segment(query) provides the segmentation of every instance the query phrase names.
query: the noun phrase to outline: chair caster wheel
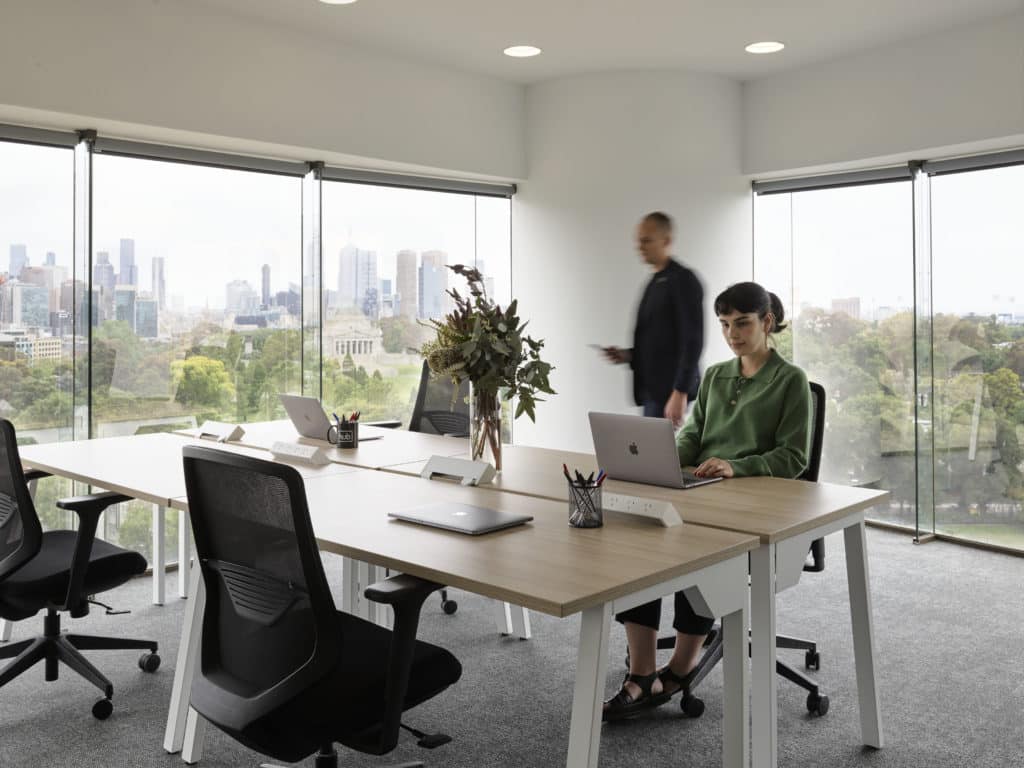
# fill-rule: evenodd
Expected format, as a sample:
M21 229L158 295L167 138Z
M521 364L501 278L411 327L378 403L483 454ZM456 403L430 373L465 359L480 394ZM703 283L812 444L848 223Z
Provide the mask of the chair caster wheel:
M695 719L701 717L705 709L705 703L700 699L691 695L684 695L681 700L680 707L683 713L688 717Z
M159 668L161 661L160 656L156 652L145 653L138 658L138 665L141 670L148 673L153 673Z
M808 711L811 715L823 716L828 712L830 703L828 696L816 694L812 692L807 696L806 704Z
M112 713L113 709L112 701L106 698L101 698L95 702L92 708L92 713L95 718L102 721L108 719Z
M820 656L818 652L813 650L808 650L805 655L805 668L809 670L813 670L817 671L820 670Z
M442 606L443 612L448 615L452 615L456 613L458 606L457 602L451 599L443 601Z

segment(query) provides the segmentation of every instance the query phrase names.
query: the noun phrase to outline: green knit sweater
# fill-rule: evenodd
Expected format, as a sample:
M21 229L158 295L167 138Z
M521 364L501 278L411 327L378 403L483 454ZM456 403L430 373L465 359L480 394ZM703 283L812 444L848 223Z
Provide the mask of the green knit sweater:
M807 377L801 369L785 360L773 349L769 360L750 378L741 376L739 358L713 365L705 373L689 418L677 438L677 448L681 466L696 466L711 456L729 461L736 476L768 476L796 478L808 464L812 406Z

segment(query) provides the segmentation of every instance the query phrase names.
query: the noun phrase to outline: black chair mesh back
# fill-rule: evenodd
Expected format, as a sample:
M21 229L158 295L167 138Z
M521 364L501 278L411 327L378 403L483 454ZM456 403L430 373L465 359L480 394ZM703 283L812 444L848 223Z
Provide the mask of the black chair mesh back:
M452 380L448 377L434 375L424 360L416 401L409 425L409 431L442 434L469 434L469 381L463 382L456 393Z
M198 686L199 696L193 693L193 705L218 725L229 730L242 730L295 694L333 664L338 654L335 645L317 639L330 633L335 611L311 528L303 483L298 473L291 467L202 447L186 447L184 462L190 514L206 592L200 677L220 689L215 695L204 686Z
M0 418L0 581L13 573L38 553L42 542L42 529L26 484L17 445L15 428L11 422Z
M815 382L809 382L812 398L812 413L811 440L808 465L798 479L814 482L818 482L823 446L826 396L823 386Z

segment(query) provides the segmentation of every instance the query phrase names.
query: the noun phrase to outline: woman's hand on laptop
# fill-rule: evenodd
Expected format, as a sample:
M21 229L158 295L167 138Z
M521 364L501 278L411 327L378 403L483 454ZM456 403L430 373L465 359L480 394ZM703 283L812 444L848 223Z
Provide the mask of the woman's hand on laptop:
M698 477L705 478L711 478L716 477L729 478L733 477L733 469L731 465L728 461L714 457L711 457L703 462L695 469L693 474Z

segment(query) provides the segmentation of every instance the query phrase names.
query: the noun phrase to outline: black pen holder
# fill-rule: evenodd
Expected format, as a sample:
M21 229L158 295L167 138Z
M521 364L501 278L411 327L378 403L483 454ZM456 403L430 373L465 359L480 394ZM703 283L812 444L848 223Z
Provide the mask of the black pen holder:
M569 491L569 526L579 528L594 528L603 526L601 487L594 483L581 483L570 481L568 485Z
M358 429L359 425L359 421L343 421L331 426L328 437L328 441L340 448L357 448L359 439Z

